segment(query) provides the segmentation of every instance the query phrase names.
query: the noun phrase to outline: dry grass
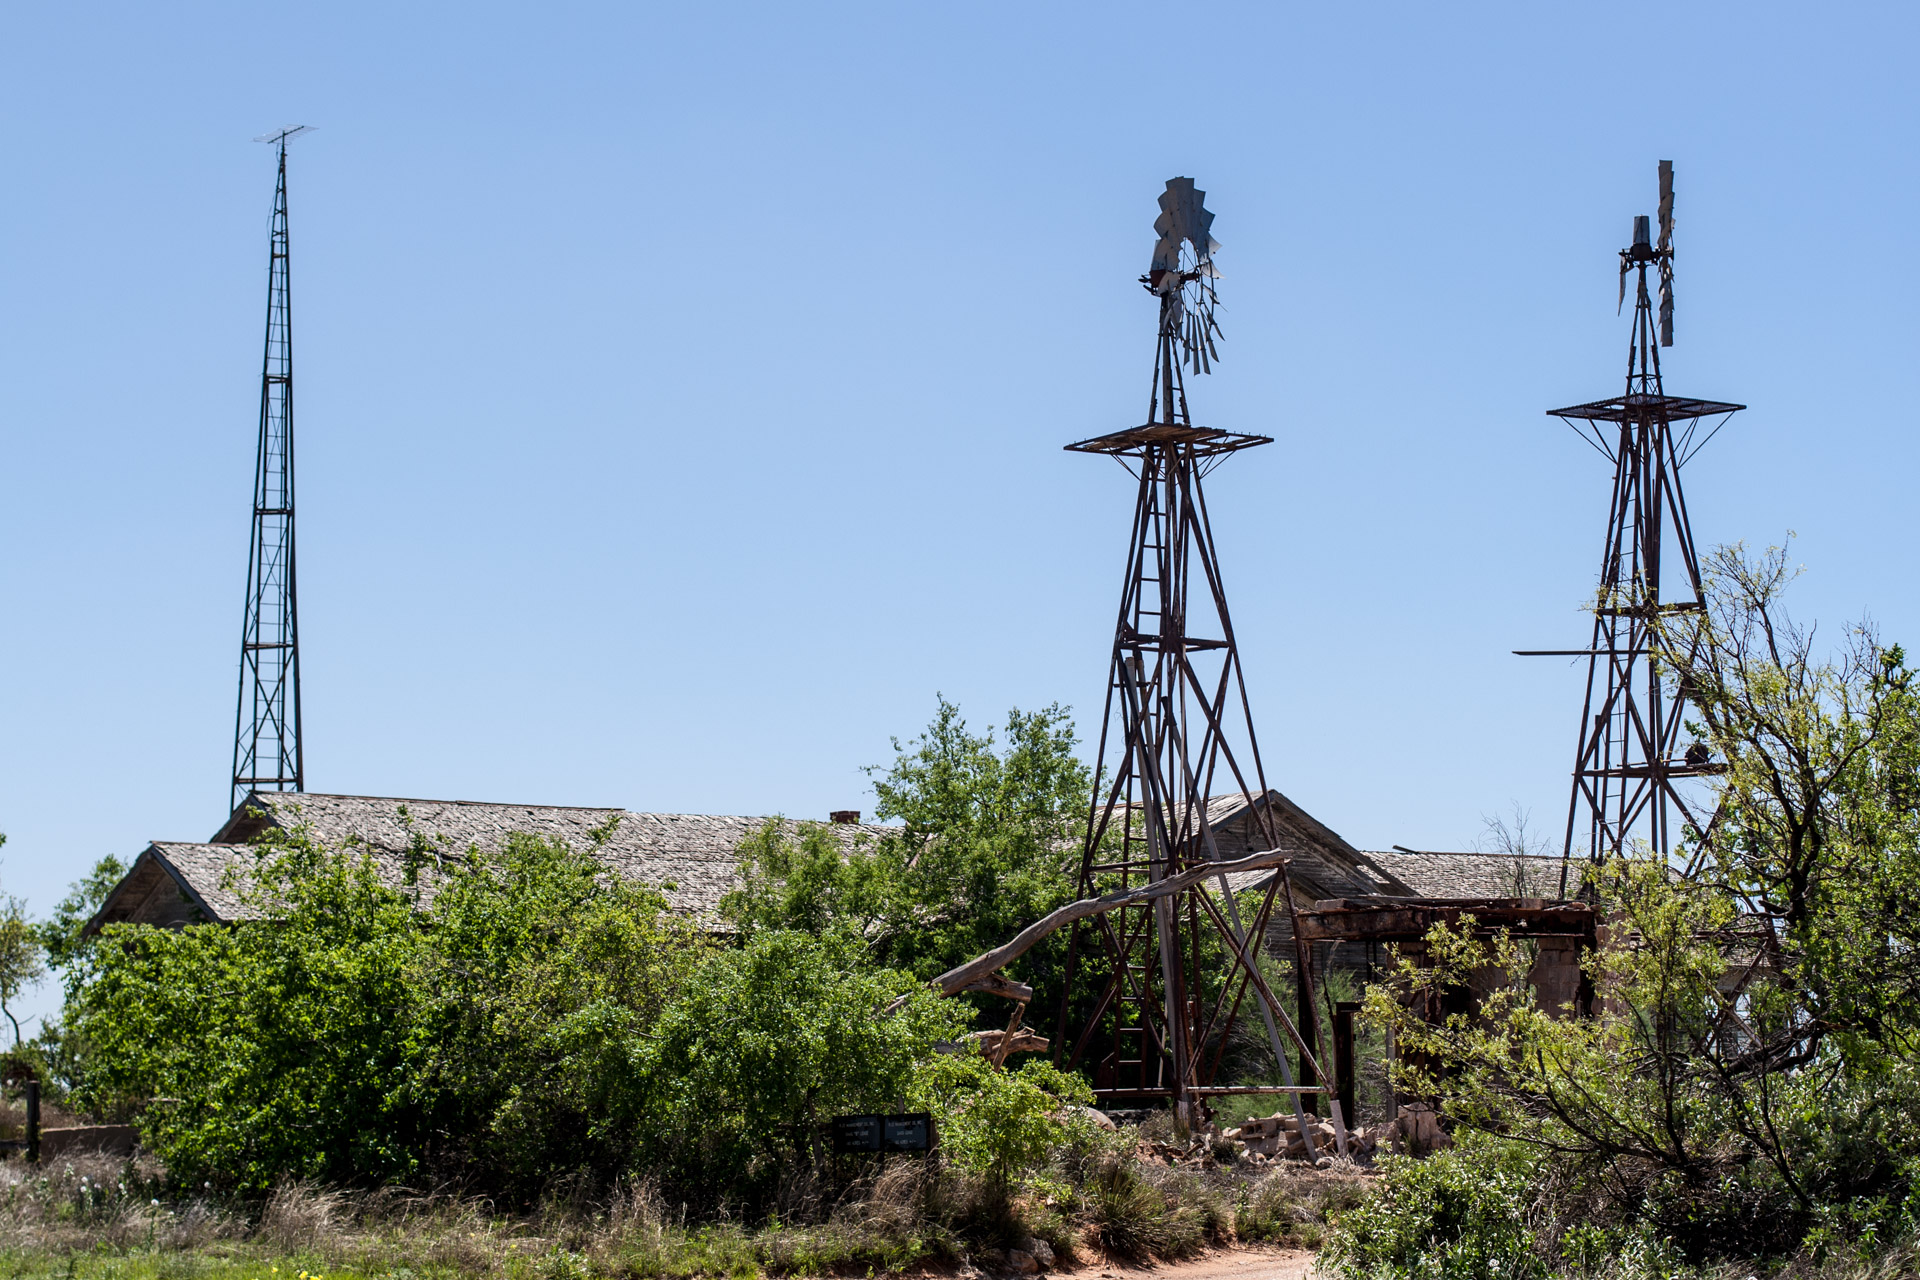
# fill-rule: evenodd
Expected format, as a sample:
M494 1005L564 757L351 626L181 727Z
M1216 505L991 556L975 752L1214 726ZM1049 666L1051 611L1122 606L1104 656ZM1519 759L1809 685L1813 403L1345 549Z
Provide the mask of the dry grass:
M910 1157L893 1159L848 1182L795 1177L781 1192L779 1217L752 1228L733 1221L692 1223L650 1183L638 1180L597 1196L581 1186L559 1185L531 1212L506 1214L484 1199L404 1191L351 1192L299 1183L283 1184L263 1200L231 1200L166 1190L159 1168L102 1156L74 1156L39 1167L0 1162L0 1275L229 1280L298 1280L302 1271L331 1280L371 1277L416 1280L465 1275L523 1280L569 1277L645 1280L772 1275L881 1274L970 1257L990 1270L1003 1251L1049 1245L1057 1266L1086 1251L1136 1259L1176 1259L1241 1236L1295 1242L1308 1234L1273 1224L1314 1221L1345 1193L1317 1188L1327 1177L1308 1172L1253 1180L1253 1171L1179 1166L1135 1158L1118 1143L1084 1165L1019 1195Z
M1358 1202L1365 1192L1369 1177L1349 1161L1337 1161L1329 1170L1311 1170L1292 1164L1282 1165L1245 1188L1235 1216L1238 1238L1296 1248L1318 1249L1325 1238L1330 1221L1342 1210Z

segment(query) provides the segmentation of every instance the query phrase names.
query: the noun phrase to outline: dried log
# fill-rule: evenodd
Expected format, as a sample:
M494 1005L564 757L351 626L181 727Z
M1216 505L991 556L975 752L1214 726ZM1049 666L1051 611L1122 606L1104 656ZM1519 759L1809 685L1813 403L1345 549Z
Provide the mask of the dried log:
M959 988L959 992L977 992L1005 997L1023 1004L1030 1002L1033 996L1033 988L1029 985L1014 981L996 973L990 973L967 982Z
M971 1033L960 1042L969 1048L975 1048L997 1064L1013 1053L1030 1052L1047 1052L1051 1046L1049 1038L1024 1029L1011 1035L998 1029Z
M998 1041L988 1053L989 1061L996 1070L1001 1068L1018 1032L1022 1030L1022 1025L1027 1005L1023 1002L1016 1002L1005 1031Z
M1184 891L1208 878L1287 864L1289 858L1283 853L1271 851L1253 854L1237 860L1201 864L1151 884L1066 904L1024 929L1009 942L935 978L929 985L944 996L951 996L969 987L975 980L991 974L1025 953L1051 933L1074 921Z

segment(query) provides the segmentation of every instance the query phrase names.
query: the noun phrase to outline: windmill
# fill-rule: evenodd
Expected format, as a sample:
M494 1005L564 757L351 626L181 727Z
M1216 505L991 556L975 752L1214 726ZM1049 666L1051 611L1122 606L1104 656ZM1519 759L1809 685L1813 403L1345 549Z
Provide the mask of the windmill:
M253 790L302 791L304 787L300 705L295 555L292 355L286 169L287 142L310 130L295 125L255 139L277 147L278 172L270 229L269 281L247 590L229 811L238 808Z
M1070 451L1111 456L1136 480L1136 500L1077 888L1080 898L1144 887L1224 860L1208 817L1216 791L1254 803L1266 850L1278 847L1267 790L1201 481L1230 455L1272 439L1195 426L1188 411L1184 374L1211 370L1219 338L1212 216L1190 178L1174 178L1162 193L1150 270L1139 280L1158 301L1159 324L1147 423L1066 446ZM1292 1094L1305 1140L1300 1092L1318 1092L1311 973L1295 928L1300 1021L1291 1021L1257 968L1261 943L1274 910L1295 911L1283 868L1258 875L1257 893L1220 875L1072 926L1054 1054L1060 1066L1087 1070L1104 1104L1165 1100L1188 1122L1197 1099L1232 1091L1215 1083L1233 1023L1251 999L1287 1084L1269 1091ZM1281 1030L1300 1052L1303 1082L1294 1087ZM1235 890L1253 906L1244 917Z
M1681 470L1743 405L1673 396L1664 392L1660 352L1674 344L1674 166L1660 161L1657 222L1644 215L1634 217L1632 245L1620 252L1618 311L1633 280L1636 299L1624 396L1548 411L1573 428L1614 465L1612 495L1588 649L1515 651L1525 656L1571 656L1588 660L1585 703L1579 727L1563 853L1561 894L1566 895L1569 866L1580 841L1595 862L1642 846L1655 857L1667 858L1685 827L1704 830L1702 816L1678 783L1720 771L1703 744L1682 744L1686 692L1652 660L1653 632L1663 618L1705 610L1700 568L1681 482ZM1650 268L1658 283L1657 312L1649 288Z

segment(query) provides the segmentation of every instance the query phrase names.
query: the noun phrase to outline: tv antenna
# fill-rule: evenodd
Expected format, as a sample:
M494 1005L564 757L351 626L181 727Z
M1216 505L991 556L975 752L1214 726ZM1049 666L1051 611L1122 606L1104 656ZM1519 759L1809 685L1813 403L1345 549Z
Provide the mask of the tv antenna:
M1686 827L1703 832L1708 827L1676 783L1723 771L1703 743L1681 744L1687 695L1679 680L1652 660L1654 633L1662 619L1706 609L1700 569L1680 478L1681 469L1743 405L1666 395L1659 352L1674 345L1674 174L1672 161L1660 163L1657 219L1634 217L1632 245L1620 252L1620 306L1632 277L1636 300L1624 396L1548 411L1573 428L1614 465L1611 507L1594 603L1591 642L1587 649L1514 651L1524 656L1585 657L1588 673L1571 787L1560 891L1564 898L1578 838L1594 863L1642 845L1655 857L1666 859ZM1657 313L1649 286L1650 268L1658 283Z
M255 137L253 141L257 142L277 145L283 150L287 141L312 131L313 126L301 125L283 127L273 132Z
M1218 846L1214 825L1227 813L1253 808L1260 851L1280 848L1202 486L1203 478L1234 452L1271 443L1271 438L1194 426L1186 402L1183 370L1206 373L1217 359L1213 216L1190 178L1166 183L1150 270L1140 281L1160 302L1153 386L1147 423L1065 447L1115 458L1136 480L1136 501L1077 888L1080 898L1142 887L1231 858ZM1294 923L1300 1019L1291 1021L1258 968L1259 953L1275 908L1295 913L1285 866L1230 885L1225 875L1072 926L1054 1055L1060 1066L1086 1068L1103 1103L1168 1101L1183 1122L1194 1122L1197 1101L1226 1091L1290 1093L1306 1141L1300 1094L1322 1092L1310 959ZM1215 1084L1236 1018L1249 998L1260 1016L1286 1086L1227 1089ZM1282 1031L1300 1053L1302 1084L1295 1088ZM1254 906L1249 920L1241 915L1241 895Z
M254 139L277 146L278 172L271 220L268 295L246 604L229 811L237 810L253 790L300 791L304 789L297 624L292 358L286 156L288 141L309 131L309 126L289 126Z

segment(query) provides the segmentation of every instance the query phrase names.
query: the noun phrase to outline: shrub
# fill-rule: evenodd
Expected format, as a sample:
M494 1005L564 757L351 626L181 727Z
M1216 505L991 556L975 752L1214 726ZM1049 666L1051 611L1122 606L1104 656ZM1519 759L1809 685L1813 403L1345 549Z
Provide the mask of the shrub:
M1369 1185L1358 1172L1346 1176L1281 1168L1271 1172L1243 1192L1243 1200L1234 1217L1234 1233L1240 1240L1303 1248L1319 1248L1327 1236L1329 1220L1363 1200Z
M527 1196L563 1172L608 1181L629 1166L649 1084L639 1047L705 948L652 888L604 879L592 858L558 843L517 835L497 854L436 855L435 900L422 910L426 881L390 886L353 850L327 850L297 831L271 833L234 889L259 917L236 926L109 926L68 1006L75 1036L90 1047L79 1097L90 1108L106 1112L162 1098L144 1113L143 1139L180 1179L258 1191L287 1178L360 1185L451 1174Z
M1065 1118L1067 1105L1092 1103L1092 1091L1081 1078L1064 1074L1044 1060L1031 1060L1012 1070L995 1070L980 1056L940 1056L924 1064L916 1078L912 1095L916 1105L934 1113L940 1126L942 1150L947 1159L966 1171L984 1174L1003 1190L1046 1167L1078 1128L1089 1128L1085 1120Z
M258 875L245 891L271 918L236 929L207 925L172 931L143 926L109 926L95 956L96 976L68 1004L75 1030L92 1046L92 1061L77 1096L87 1107L109 1111L124 1099L165 1098L146 1113L142 1140L182 1179L265 1189L283 1175L328 1181L410 1177L417 1169L424 1136L412 1092L411 995L406 976L417 937L409 906L401 895L380 885L366 861L327 853L298 834L260 852Z
M1375 1193L1340 1215L1326 1258L1342 1275L1358 1280L1480 1280L1491 1275L1526 1280L1548 1274L1529 1221L1535 1198L1535 1166L1517 1148L1485 1142L1469 1142L1422 1160L1384 1156L1385 1177Z
M646 1122L648 1159L683 1195L761 1201L770 1193L781 1163L818 1164L825 1156L825 1126L835 1114L895 1109L913 1090L916 1064L931 1056L934 1042L957 1034L965 1012L896 971L867 968L860 942L842 934L819 938L790 930L758 932L742 949L710 955L664 1013L644 1052L655 1101ZM906 1003L885 1017L879 1011L904 994Z
M654 1103L646 1045L668 1006L687 992L691 974L712 949L653 887L606 877L593 858L557 842L514 836L497 855L471 851L446 874L426 916L410 973L416 1069L410 1082L433 1140L436 1171L529 1197L555 1178L581 1177L605 1186L630 1169L636 1159L641 1128Z

